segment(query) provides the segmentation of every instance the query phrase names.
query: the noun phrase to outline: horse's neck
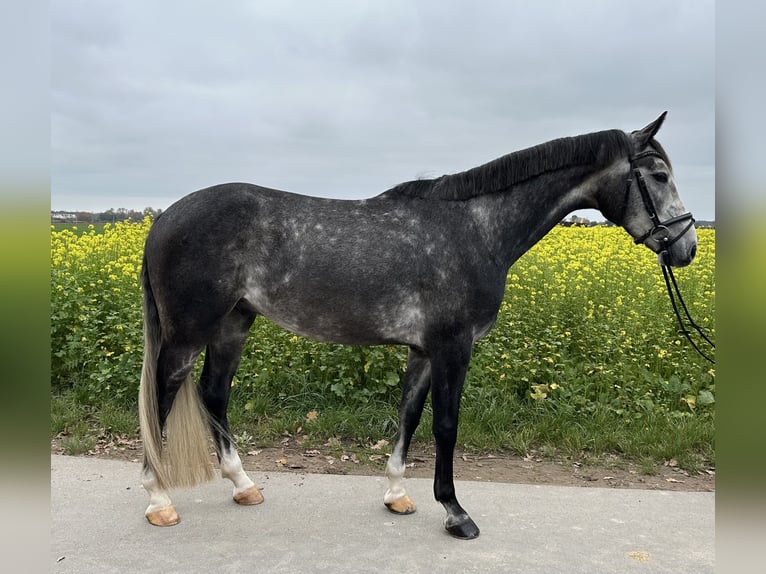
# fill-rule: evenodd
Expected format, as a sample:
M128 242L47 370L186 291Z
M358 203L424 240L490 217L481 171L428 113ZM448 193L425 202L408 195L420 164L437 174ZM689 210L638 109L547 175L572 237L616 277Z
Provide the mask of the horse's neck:
M587 171L581 167L560 170L542 175L517 185L503 192L479 196L470 201L470 209L482 232L494 259L500 264L509 267L571 212L582 208L597 208L596 199L599 188L610 184L607 170Z

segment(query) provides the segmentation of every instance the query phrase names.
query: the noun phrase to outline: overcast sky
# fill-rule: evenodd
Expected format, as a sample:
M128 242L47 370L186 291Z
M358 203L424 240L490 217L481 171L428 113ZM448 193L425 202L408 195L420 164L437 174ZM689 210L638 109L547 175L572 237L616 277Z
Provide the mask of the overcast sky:
M590 0L502 1L403 0L355 1L245 1L209 2L138 0L51 0L52 119L52 209L100 211L110 208L164 208L191 191L222 182L244 181L311 195L345 198L370 197L402 181L457 172L514 151L558 137L614 128L630 131L644 126L668 109L668 118L658 137L671 157L681 198L698 219L714 219L715 140L714 29L714 1L643 0L639 3Z

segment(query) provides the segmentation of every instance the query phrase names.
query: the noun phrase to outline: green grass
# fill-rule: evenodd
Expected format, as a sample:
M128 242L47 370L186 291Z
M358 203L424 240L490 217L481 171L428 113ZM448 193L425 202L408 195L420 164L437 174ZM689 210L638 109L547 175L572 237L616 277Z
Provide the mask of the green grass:
M111 434L115 435L138 436L139 422L136 409L107 403L102 408L97 414L100 425L105 431Z
M715 453L713 449L714 426L712 418L651 416L628 421L605 408L589 417L582 417L571 412L533 412L512 395L506 401L493 403L490 407L463 401L458 438L459 448L477 452L507 452L526 457L532 450L548 459L566 458L587 463L602 463L612 455L639 463L644 473L653 474L665 461L676 459L680 468L692 472L715 464ZM276 441L286 432L293 434L300 428L312 444L322 444L332 437L350 438L360 445L372 444L381 439L392 441L396 431L397 401L381 401L352 407L313 397L305 402L296 396L283 401L275 400L270 404L262 399L259 409L245 410L234 403L230 415L232 427L253 437L257 446L267 446ZM426 405L420 425L415 434L415 443L432 444L430 405ZM305 416L312 411L319 413L315 420L307 421Z
M75 455L82 454L92 449L96 443L96 432L89 420L89 409L82 405L75 396L71 395L67 397L52 397L51 404L51 438L59 437L61 447L66 454Z
M94 448L99 437L110 436L115 437L138 438L139 426L137 408L110 403L106 403L97 408L85 404L77 393L72 391L51 396L51 440L57 440L65 454L74 455L83 454Z
M531 409L512 394L487 405L463 400L458 439L458 447L473 452L505 452L524 457L534 451L537 456L553 460L564 458L589 464L602 464L615 455L621 460L636 462L644 474L654 474L665 461L676 460L680 468L692 473L715 464L713 418L652 416L627 421L605 408L583 418L571 411L552 412L548 409ZM236 390L228 414L234 435L241 448L277 446L286 433L293 435L299 432L307 437L305 448L322 445L336 437L350 441L361 449L382 439L392 442L396 432L398 398L393 396L388 400L377 400L355 405L337 401L332 394L305 393L298 395L261 395L247 400ZM108 403L99 408L83 406L75 391L53 396L51 414L51 437L62 436L61 445L67 454L81 454L93 448L97 437L104 434L138 438L138 422L136 409ZM427 403L414 441L422 446L434 444L431 432L432 413Z
M93 436L85 435L71 435L63 438L61 444L65 454L74 456L84 454L93 449L96 444L96 440Z
M71 392L65 396L53 396L51 402L51 435L54 436L61 433L81 433L88 427L86 419L89 409L82 404Z

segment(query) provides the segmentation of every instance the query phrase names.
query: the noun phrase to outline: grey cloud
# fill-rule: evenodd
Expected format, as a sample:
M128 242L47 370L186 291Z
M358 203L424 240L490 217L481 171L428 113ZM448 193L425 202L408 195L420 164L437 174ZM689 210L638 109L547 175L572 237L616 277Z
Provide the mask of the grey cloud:
M547 139L608 128L637 129L668 108L671 112L660 138L667 147L682 179L680 187L690 186L700 217L713 218L713 2L646 1L638 8L615 2L483 2L472 6L462 2L228 2L224 4L130 1L111 3L55 0L52 4L53 205L57 208L164 207L185 193L221 181L244 180L306 193L344 197L370 196L404 179L457 171Z

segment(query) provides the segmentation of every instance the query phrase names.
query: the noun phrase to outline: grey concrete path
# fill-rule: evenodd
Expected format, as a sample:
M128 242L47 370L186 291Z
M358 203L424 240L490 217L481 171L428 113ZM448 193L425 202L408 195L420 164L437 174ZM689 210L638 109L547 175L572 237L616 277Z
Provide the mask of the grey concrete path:
M257 507L240 507L231 500L230 483L221 479L197 488L172 493L182 521L172 528L154 528L143 518L147 498L139 482L140 464L127 462L51 455L51 572L80 574L135 573L354 573L369 572L424 573L453 572L510 573L706 573L714 571L714 494L463 482L457 483L458 497L482 530L480 538L470 541L453 540L442 528L444 509L433 500L431 480L409 479L409 491L419 510L411 516L394 516L383 507L384 478L282 473L250 473L263 490L266 502Z

